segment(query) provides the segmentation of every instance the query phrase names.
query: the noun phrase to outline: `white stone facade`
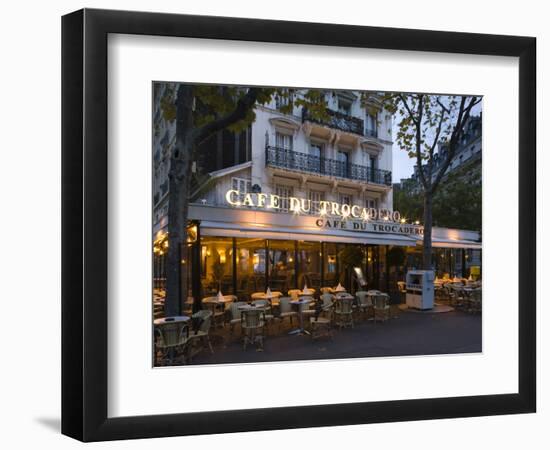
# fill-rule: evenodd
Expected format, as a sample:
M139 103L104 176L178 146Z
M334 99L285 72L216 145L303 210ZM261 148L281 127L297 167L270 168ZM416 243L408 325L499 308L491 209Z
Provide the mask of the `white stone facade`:
M255 107L256 119L251 126L251 150L250 161L213 172L209 183L196 191L193 199L194 203L216 206L226 206L225 193L230 189L276 194L283 197L283 207L281 212L288 212L288 204L284 198L293 196L310 200L314 203L322 200L392 210L392 196L391 173L392 168L391 115L379 107L376 117L372 117L373 108L363 107L360 92L327 93L326 99L328 108L341 113L333 113L330 124L320 124L309 119L301 107L295 107L292 115L279 112L275 98L270 104ZM353 130L347 129L350 123Z

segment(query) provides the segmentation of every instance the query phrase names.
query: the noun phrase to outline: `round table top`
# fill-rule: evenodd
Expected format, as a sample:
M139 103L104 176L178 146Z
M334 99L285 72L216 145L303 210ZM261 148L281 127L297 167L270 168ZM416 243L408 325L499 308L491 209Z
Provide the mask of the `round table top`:
M214 296L216 297L211 297L208 301L204 301L203 299L203 303L229 303L234 301L234 298L231 296L224 296L220 298L221 297Z
M168 323L188 322L191 318L188 316L170 316L172 317L167 317L155 319L154 322L155 325L162 325Z
M301 304L310 303L314 300L308 299L299 299L297 300L293 300L289 303L294 304Z
M389 297L389 294L379 291L367 291L367 296L376 296L378 295L385 296Z
M278 298L282 296L281 293L274 291L274 293L273 291L269 297L267 294L268 293L254 293L254 298L255 300L260 299L267 299L271 298L273 299Z
M313 295L315 294L315 290L313 289L307 289L299 291L299 295Z

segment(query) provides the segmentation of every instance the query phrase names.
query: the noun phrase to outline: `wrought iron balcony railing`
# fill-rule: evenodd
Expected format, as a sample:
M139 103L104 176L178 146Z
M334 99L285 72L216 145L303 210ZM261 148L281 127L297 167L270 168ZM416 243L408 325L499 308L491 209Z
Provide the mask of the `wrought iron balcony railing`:
M266 146L266 165L274 167L310 173L332 176L377 184L390 186L392 182L392 172L346 162L293 151L288 149L270 146Z
M349 132L360 135L364 135L364 122L362 119L338 112L333 110L327 109L328 117L326 120L322 120L316 117L312 116L310 112L305 108L302 109L302 121L308 121L326 126L332 128L338 129L342 131Z

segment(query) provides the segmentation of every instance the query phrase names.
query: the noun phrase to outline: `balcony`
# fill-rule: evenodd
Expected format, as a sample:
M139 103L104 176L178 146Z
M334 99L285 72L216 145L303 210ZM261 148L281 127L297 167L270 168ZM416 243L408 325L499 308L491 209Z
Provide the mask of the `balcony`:
M272 146L266 146L266 166L291 170L301 172L331 176L381 185L391 186L392 182L392 175L391 171L377 169L369 167L327 158L320 157Z
M325 120L320 120L319 118L313 117L309 111L305 108L302 109L302 122L308 121L346 132L352 133L363 136L364 134L364 122L362 119L328 109L326 110L329 117Z

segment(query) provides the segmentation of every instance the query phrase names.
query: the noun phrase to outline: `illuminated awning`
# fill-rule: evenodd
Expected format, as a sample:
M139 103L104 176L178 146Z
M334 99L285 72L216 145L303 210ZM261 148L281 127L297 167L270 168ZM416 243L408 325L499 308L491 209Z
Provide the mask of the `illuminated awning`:
M271 239L282 240L302 240L324 242L365 244L406 246L416 246L416 239L405 235L387 233L371 232L353 232L341 230L331 230L331 233L319 233L318 229L291 228L285 227L276 227L261 225L240 224L223 222L206 221L202 221L200 228L201 235L210 236Z
M470 240L448 239L440 238L432 238L432 247L436 248L440 248L477 249L483 248L481 242L472 241ZM423 245L423 241L421 240L416 241L419 245Z

